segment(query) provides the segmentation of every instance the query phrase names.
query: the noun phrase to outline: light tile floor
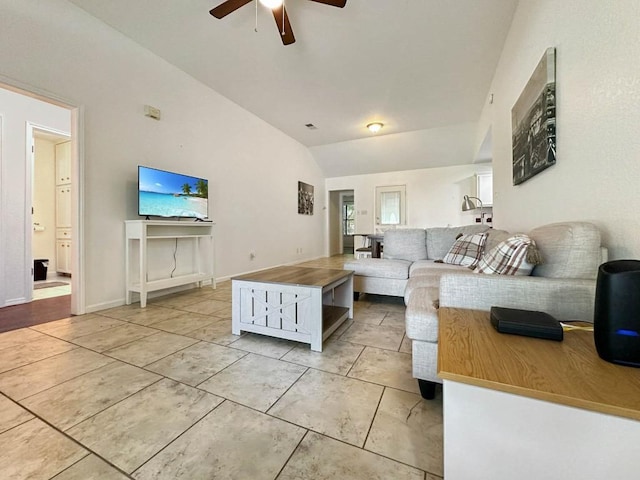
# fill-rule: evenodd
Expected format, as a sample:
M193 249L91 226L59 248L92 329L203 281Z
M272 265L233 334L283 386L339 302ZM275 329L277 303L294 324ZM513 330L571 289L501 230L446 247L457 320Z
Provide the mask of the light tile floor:
M33 292L33 300L38 300L71 294L71 277L55 273L48 272L46 280L38 281L34 282L35 285L58 282L65 283L68 285L34 289Z
M216 290L206 288L152 299L145 310L135 304L0 334L0 470L2 478L71 480L180 479L397 479L436 480L442 478L442 394L432 401L423 400L411 375L411 349L403 327L404 306L400 298L364 295L356 305L354 319L346 322L325 344L322 353L311 352L308 345L251 334L232 336L230 316L231 282L221 282ZM342 255L303 264L316 267L342 268Z

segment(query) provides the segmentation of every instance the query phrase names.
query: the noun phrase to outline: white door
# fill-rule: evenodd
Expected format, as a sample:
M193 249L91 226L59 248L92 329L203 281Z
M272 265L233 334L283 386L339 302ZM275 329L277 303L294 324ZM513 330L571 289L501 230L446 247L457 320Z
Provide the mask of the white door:
M406 224L406 185L397 185L395 186L382 186L376 187L376 226L388 227Z

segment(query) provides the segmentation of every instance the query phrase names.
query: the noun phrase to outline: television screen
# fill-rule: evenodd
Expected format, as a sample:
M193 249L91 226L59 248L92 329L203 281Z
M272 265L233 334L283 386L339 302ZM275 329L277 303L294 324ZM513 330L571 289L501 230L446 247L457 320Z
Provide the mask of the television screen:
M147 167L138 166L138 214L142 216L183 217L205 219L208 215L208 180Z

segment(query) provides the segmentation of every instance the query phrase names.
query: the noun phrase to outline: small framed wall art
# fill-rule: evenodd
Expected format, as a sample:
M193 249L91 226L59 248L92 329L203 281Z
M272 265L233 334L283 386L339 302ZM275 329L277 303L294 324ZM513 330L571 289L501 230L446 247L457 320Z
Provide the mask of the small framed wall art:
M313 215L314 197L314 188L313 186L300 181L298 183L298 213L306 215Z
M547 49L517 101L512 109L513 186L522 183L556 163L556 89L555 66L555 47Z

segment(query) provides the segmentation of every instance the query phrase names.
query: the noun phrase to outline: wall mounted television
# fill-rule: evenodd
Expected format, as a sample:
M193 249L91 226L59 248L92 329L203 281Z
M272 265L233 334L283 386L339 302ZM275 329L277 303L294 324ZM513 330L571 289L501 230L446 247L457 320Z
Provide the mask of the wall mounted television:
M208 218L208 181L204 179L138 165L138 215L143 216L172 217L193 218L201 220Z

